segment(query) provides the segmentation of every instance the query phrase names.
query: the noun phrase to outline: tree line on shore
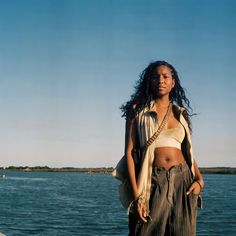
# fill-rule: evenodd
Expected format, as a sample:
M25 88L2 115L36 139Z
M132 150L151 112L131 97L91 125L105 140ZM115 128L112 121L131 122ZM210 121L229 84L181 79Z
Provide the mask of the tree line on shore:
M33 172L72 172L91 173L103 173L107 174L111 173L114 169L113 167L107 167L89 168L85 168L67 167L57 168L53 168L46 166L36 166L32 167L28 166L10 166L5 168L0 166L0 170L16 171ZM214 174L236 174L236 167L200 167L200 169L201 173Z
M32 172L73 172L92 173L110 173L115 169L112 167L108 167L90 168L83 168L69 167L53 168L46 166L36 166L32 167L28 166L11 166L4 168L5 167L0 167L1 170L17 171Z

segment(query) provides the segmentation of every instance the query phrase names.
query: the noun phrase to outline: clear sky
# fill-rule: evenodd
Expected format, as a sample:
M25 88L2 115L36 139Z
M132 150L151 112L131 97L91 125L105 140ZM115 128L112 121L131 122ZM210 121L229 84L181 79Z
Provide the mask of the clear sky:
M21 0L0 0L0 160L0 166L19 165L47 165L51 167L71 166L76 167L91 167L114 166L124 152L124 130L125 122L119 109L120 105L129 99L139 74L151 61L161 59L173 64L179 73L182 84L186 89L193 108L198 115L193 118L193 145L195 157L200 166L236 166L235 150L236 140L236 127L235 122L236 108L235 104L236 96L235 44L236 32L236 1L232 0L135 0Z

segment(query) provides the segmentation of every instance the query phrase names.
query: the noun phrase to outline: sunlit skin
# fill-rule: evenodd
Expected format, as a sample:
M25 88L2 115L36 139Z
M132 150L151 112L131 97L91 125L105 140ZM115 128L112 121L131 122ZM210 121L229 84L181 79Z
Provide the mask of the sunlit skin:
M151 80L151 88L152 92L155 102L159 123L160 124L164 117L168 108L169 102L169 95L172 89L175 85L175 81L173 77L170 69L166 66L159 66L156 70L157 77ZM154 154L154 159L153 166L164 167L167 171L173 166L185 162L185 160L181 150L173 147L160 147L155 149ZM137 199L139 195L138 192L133 160L131 152L134 146L135 148L137 141L137 132L135 128L135 123L133 119L132 121L127 123L126 132L126 145L125 150L127 158L128 165L129 167L130 179L133 190L134 199ZM147 222L147 216L146 207L139 202L136 209L139 217L143 222ZM172 110L168 120L168 122L163 129L176 128L179 122L174 116ZM197 182L193 182L189 189L188 188L187 194L191 193L196 194L200 194L201 188ZM200 181L201 185L204 186L204 182L202 178L201 174L195 161L194 164L195 172L196 176L196 180Z
M158 79L156 79L157 85L158 86L156 98L156 109L158 116L159 124L160 124L162 120L163 120L168 108L169 100L169 94L175 84L175 80L172 77L172 76L171 72L169 68L165 66L161 66L156 69ZM173 147L160 147L155 149L154 156L154 160L153 164L154 166L163 167L168 170L171 167L185 162L185 160L181 150L178 149ZM179 122L174 116L172 111L167 122L167 123L164 129L168 129L177 127Z

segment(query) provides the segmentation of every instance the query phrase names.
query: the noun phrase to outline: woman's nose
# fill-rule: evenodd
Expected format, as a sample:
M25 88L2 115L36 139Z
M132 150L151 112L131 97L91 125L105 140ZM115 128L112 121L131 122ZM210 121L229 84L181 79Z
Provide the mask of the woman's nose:
M163 83L164 81L164 80L163 76L160 76L159 79L159 83Z

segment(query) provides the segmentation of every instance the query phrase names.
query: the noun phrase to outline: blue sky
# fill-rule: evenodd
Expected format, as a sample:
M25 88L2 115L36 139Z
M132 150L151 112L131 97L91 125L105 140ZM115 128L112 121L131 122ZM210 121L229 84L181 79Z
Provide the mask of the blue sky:
M124 119L120 117L120 105L128 100L133 91L133 87L140 73L151 61L161 59L172 63L179 73L182 84L186 89L194 111L200 114L193 118L193 144L195 157L200 166L236 166L234 149L236 131L234 117L236 110L235 78L236 74L234 67L235 59L236 17L234 13L236 2L232 0L200 0L160 1L88 0L84 1L48 0L0 0L0 142L0 166L19 165L47 165L53 167L69 166L80 167L89 167L114 166L124 152Z

